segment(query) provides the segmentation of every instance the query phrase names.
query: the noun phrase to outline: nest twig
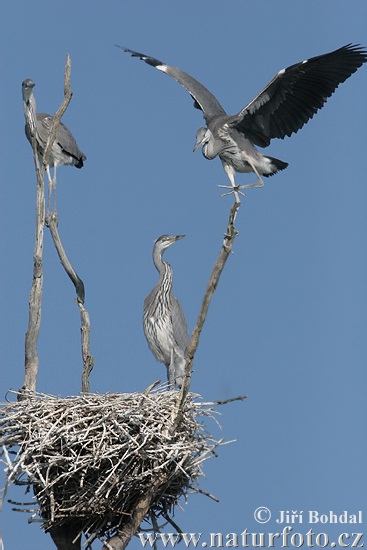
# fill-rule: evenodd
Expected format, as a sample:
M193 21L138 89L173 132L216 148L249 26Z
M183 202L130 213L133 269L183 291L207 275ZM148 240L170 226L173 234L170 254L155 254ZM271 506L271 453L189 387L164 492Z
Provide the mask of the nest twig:
M201 463L214 454L214 449L223 442L214 440L205 430L199 417L214 416L211 404L198 401L199 396L188 394L181 420L173 434L170 429L172 410L177 401L177 392L159 390L152 393L114 394L86 394L82 396L63 398L40 394L31 400L7 405L0 410L0 443L3 449L2 462L6 464L7 484L26 485L28 490L32 485L37 502L33 507L41 517L45 531L72 521L78 521L89 542L97 538L105 540L122 530L131 518L137 502L145 494L155 488L147 521L172 514L179 497L201 490L195 485L202 474Z

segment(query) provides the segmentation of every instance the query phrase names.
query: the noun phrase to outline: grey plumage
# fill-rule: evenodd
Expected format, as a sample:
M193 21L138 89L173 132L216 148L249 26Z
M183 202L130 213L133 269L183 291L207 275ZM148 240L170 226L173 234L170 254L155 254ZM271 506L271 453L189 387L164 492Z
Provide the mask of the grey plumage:
M175 242L185 235L172 236L168 235L163 235L156 240L153 250L153 262L159 273L159 279L155 287L144 300L143 325L145 334L149 347L156 359L165 365L167 369L168 380L171 387L181 386L183 381L186 353L189 342L189 336L185 316L181 306L172 291L173 276L172 269L169 263L163 261L162 256L165 250Z
M55 202L56 174L57 166L64 165L72 165L78 168L83 168L83 163L87 157L79 148L73 136L68 128L61 122L60 122L48 161L46 168L49 182L49 194L48 207L50 207L50 199L51 189L54 188L54 200ZM36 125L36 136L37 150L41 161L46 148L48 137L50 133L53 121L53 117L45 113L40 113L36 114L36 104L33 92L35 84L31 79L25 79L22 84L22 90L23 102L25 113L28 110L32 111ZM26 138L32 143L32 131L27 121L25 127ZM54 175L51 179L50 167L54 167Z
M332 52L300 62L278 72L264 89L236 115L229 116L215 97L199 82L191 76L177 68L166 64L152 57L124 48L125 51L172 77L187 90L194 100L194 106L202 110L207 127L198 129L194 151L201 146L204 157L208 159L219 157L231 184L230 188L239 202L238 189L263 186L262 176L268 177L285 168L289 165L278 159L264 155L257 150L255 146L267 147L273 138L283 138L297 132L321 108L337 87L355 72L367 59L367 51L358 45L349 44ZM238 186L235 182L235 172L254 172L258 179L257 183Z

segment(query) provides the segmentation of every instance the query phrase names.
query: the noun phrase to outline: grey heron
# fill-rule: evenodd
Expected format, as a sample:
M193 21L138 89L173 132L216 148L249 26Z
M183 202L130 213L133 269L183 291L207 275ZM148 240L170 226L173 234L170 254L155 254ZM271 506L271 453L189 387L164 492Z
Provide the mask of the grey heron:
M174 243L184 237L184 235L173 236L169 235L162 235L155 242L153 249L153 262L159 273L159 279L155 287L144 300L143 323L145 336L150 349L157 360L165 365L167 369L168 381L171 388L180 387L183 381L186 355L186 350L190 340L184 313L180 304L172 292L173 276L172 268L169 263L163 261L162 256L165 250Z
M262 176L268 177L287 167L287 163L259 152L255 146L268 147L272 138L284 138L300 130L324 104L340 84L352 75L367 59L367 50L358 45L348 44L332 52L302 61L279 71L258 95L235 115L228 115L214 95L196 79L176 67L168 65L150 56L126 48L122 49L173 78L188 91L194 100L194 107L202 111L207 125L197 131L194 152L201 146L204 157L210 160L218 156L232 186L223 186L235 193L236 201L240 202L239 197L240 189L264 186ZM243 173L254 172L258 179L256 183L236 186L235 177L236 172Z
M68 128L60 121L46 168L47 172L49 186L48 191L48 210L50 210L50 198L52 190L54 194L54 209L56 212L56 171L58 166L63 165L72 165L78 168L82 168L87 156L81 152L73 136ZM53 116L43 113L36 114L36 103L33 91L35 84L30 78L23 81L22 86L23 105L25 113L28 111L32 112L36 127L35 131L36 135L37 150L41 161L46 148L48 137L50 133L53 121ZM27 116L26 119L25 132L28 140L32 145L32 130L29 125ZM51 178L50 167L54 168L53 178Z

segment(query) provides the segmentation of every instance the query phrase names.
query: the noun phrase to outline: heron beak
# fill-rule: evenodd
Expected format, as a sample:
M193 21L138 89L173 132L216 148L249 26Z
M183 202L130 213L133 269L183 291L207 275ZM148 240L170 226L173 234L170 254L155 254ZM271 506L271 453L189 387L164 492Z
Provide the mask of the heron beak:
M193 153L194 152L202 145L202 141L204 140L201 139L199 140L197 140L193 149Z
M185 235L178 235L175 237L175 241L179 240L185 237Z

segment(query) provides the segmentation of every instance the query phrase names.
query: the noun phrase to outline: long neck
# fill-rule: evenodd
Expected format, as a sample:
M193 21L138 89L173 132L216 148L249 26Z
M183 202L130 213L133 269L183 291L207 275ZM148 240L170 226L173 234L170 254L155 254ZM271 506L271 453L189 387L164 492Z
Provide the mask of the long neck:
M24 110L27 111L25 110L31 111L35 116L36 112L36 101L33 92L32 92L28 98L24 98L24 102L23 100L24 106Z
M36 101L34 96L33 93L32 93L29 99L29 104L30 108L35 116L36 113Z
M34 135L36 122L36 102L33 93L31 93L30 97L26 100L23 101L24 111L25 116L28 128L31 130L29 135Z
M159 273L159 279L158 286L164 281L164 289L166 293L170 292L172 288L172 284L173 274L171 266L168 262L163 261L161 252L154 249L153 256L153 261L155 266Z
M213 136L211 132L207 130L209 137L209 138L204 144L202 148L202 153L205 158L211 160L215 158L221 151L222 145L220 141L216 141Z

